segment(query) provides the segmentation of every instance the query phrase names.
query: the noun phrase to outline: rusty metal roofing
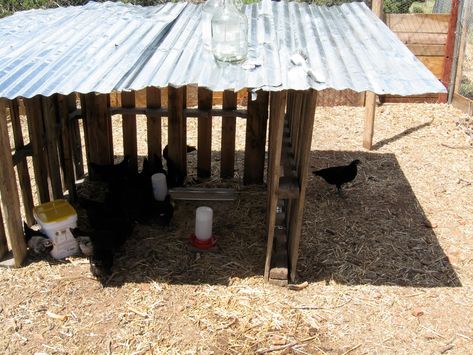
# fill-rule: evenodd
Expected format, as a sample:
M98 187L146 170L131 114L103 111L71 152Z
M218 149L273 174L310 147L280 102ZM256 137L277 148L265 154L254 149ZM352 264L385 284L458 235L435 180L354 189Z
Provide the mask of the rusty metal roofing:
M195 84L217 91L225 89L260 88L270 91L288 89L352 89L356 91L373 91L379 94L408 95L445 92L444 88L435 77L363 3L355 2L331 7L311 5L306 3L264 1L245 7L249 25L248 35L249 53L247 62L242 65L219 64L202 46L200 24L202 5L180 2L148 7L113 2L99 3L91 2L84 6L20 12L0 20L0 97L9 98L43 95L96 92L103 93L141 89L148 86L162 87Z

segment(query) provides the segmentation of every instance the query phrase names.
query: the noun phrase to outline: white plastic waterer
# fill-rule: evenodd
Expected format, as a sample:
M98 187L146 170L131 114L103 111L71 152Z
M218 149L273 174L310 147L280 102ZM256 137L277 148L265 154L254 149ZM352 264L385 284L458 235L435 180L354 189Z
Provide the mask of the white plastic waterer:
M153 195L156 201L164 201L168 193L168 191L166 177L163 173L156 173L151 176L152 185L153 189Z
M195 233L196 238L200 241L205 241L209 240L212 236L212 230L213 210L209 207L202 206L197 208L196 210Z

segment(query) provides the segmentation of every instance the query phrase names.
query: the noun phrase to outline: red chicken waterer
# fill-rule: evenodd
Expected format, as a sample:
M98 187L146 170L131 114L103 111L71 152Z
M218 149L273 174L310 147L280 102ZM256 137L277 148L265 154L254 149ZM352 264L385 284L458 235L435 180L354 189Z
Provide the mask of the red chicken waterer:
M190 236L190 240L193 247L204 250L212 248L216 243L216 239L212 232L212 228L213 210L209 207L204 206L196 208L195 232Z

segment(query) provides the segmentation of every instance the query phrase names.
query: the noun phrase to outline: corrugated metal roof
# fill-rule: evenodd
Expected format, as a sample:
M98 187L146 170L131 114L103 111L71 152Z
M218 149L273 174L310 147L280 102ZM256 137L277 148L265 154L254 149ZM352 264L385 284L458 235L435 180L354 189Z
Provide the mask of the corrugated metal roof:
M352 89L356 91L373 91L379 94L411 95L446 91L436 78L364 4L357 2L329 7L293 2L264 0L260 3L246 6L245 10L249 20L249 63L257 66L217 64L210 53L202 47L200 21L202 5L187 3L171 3L150 7L144 7L112 2L100 3L91 2L84 6L20 12L0 20L0 97L10 98L43 95L96 92L105 93L116 91L137 90L148 86L163 87L169 85L177 86L196 84L217 91L226 89L261 88L268 90L297 89ZM308 67L294 64L289 58L300 51L308 58ZM307 75L307 68L311 68L318 82L313 79L313 75Z

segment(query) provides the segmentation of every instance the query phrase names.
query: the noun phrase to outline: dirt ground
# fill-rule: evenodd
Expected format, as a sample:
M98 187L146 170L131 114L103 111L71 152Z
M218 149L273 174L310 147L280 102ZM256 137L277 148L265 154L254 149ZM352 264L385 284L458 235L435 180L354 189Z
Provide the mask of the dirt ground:
M0 349L5 354L178 353L258 353L347 354L397 353L402 354L473 354L473 147L471 139L460 127L471 120L448 105L397 104L378 107L373 152L362 150L363 109L350 107L317 108L312 147L311 164L314 169L346 163L356 158L363 160L356 180L345 189L345 197L336 196L334 187L311 175L308 189L298 270L298 282L308 281L308 287L296 292L263 283L265 188L245 188L235 202L209 203L215 212L214 230L218 238L217 250L199 254L189 248L188 237L193 229L195 203L178 202L172 227L138 226L118 257L113 278L105 286L92 278L86 258L74 257L62 262L31 258L22 269L0 269ZM214 120L213 169L218 177L221 120ZM245 120L238 122L237 163L241 165L243 157ZM146 127L144 119L139 118L139 155L146 155ZM114 141L116 152L120 156L121 143L117 117L114 121ZM188 144L196 144L196 121L189 120ZM189 156L192 176L195 169L195 152ZM217 179L209 184L221 186ZM235 184L242 178L239 170Z

